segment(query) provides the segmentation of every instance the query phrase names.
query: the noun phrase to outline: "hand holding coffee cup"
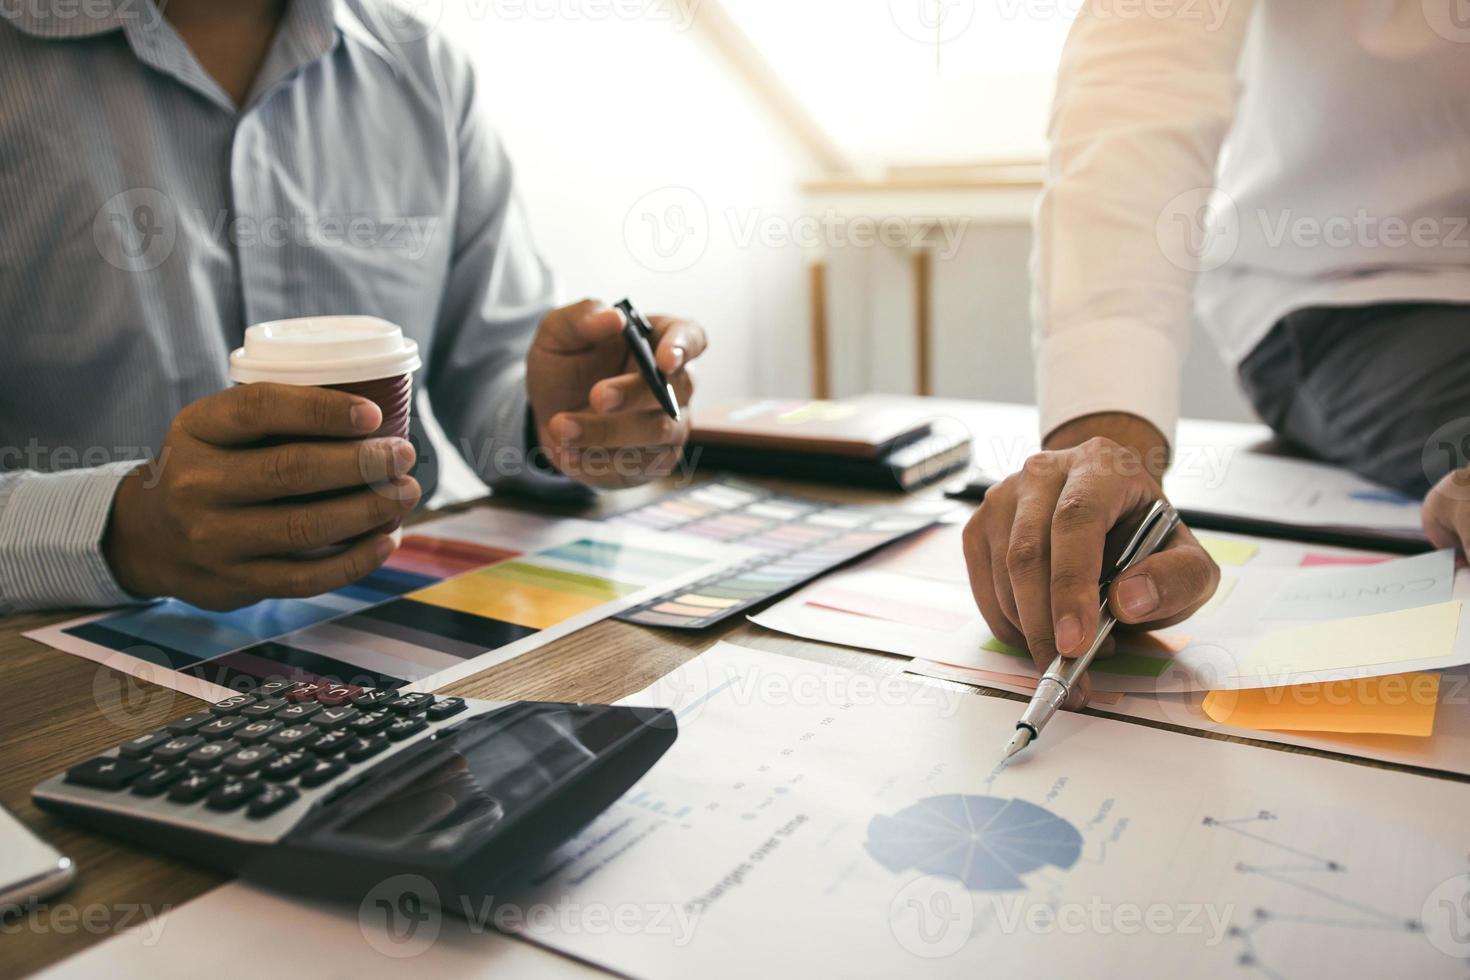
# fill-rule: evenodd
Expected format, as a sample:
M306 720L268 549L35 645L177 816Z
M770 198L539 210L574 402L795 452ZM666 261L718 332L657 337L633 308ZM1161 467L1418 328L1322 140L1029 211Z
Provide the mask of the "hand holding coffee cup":
M412 372L420 366L416 346L390 324L368 318L316 318L259 325L248 330L246 345L232 357L232 377L242 384L191 404L175 418L155 464L135 471L120 484L103 550L120 586L138 596L173 596L207 609L232 609L266 598L316 595L348 585L377 569L397 548L396 526L422 496L418 484L408 475L416 456L407 438Z

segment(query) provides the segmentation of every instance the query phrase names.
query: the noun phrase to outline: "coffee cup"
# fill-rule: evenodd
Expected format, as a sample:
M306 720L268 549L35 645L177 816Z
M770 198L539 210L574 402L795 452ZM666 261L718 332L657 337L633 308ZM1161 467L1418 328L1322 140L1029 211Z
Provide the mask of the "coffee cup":
M315 316L264 322L247 328L243 346L230 354L229 376L237 384L268 383L322 387L342 391L373 401L382 410L382 425L371 436L408 438L413 398L412 374L422 366L416 342L405 337L398 325L372 316Z

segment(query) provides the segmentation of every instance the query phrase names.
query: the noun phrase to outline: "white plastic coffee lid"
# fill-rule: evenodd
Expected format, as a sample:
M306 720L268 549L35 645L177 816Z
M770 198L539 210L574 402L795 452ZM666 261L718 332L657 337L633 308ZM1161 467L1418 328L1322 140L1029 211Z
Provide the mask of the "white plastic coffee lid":
M230 378L241 384L267 382L297 385L331 385L364 382L411 373L421 367L417 343L404 337L401 329L391 322L371 316L321 316L272 321L248 327L243 346L230 354Z

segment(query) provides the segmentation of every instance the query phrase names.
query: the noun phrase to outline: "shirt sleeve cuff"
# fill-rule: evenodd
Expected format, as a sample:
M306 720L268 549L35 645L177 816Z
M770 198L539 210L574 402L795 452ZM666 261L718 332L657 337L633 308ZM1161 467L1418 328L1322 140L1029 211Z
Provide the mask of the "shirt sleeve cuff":
M120 588L103 554L102 545L119 482L143 463L129 460L99 467L48 473L26 473L0 487L0 613L49 608L119 606L141 601Z
M1037 352L1038 387L1042 438L1068 422L1089 415L1107 412L1122 412L1139 416L1155 426L1172 447L1179 414L1179 380L1183 353L1174 339L1152 328L1133 321L1100 321L1049 335L1040 342Z
M494 386L496 391L504 392L491 407L486 428L491 450L479 468L479 475L493 490L533 495L555 499L573 499L592 495L591 489L557 471L550 463L548 456L535 442L532 417L523 377L518 375Z

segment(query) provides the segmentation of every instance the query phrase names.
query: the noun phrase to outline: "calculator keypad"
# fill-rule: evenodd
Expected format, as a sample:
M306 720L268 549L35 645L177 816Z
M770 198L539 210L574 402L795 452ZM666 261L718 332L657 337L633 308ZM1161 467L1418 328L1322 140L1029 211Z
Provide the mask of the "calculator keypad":
M395 746L468 709L466 700L324 683L278 681L262 685L256 691L235 695L119 745L117 754L98 757L69 769L63 781L95 790L129 794L142 800L164 799L164 806L194 806L222 815L242 812L246 821L264 820L301 799L302 791L326 787L328 800L354 787L359 781L349 775Z
M244 775L255 771L276 757L278 753L276 749L266 746L250 746L241 749L223 760L222 767L225 772L234 775Z
M285 727L284 723L277 719L252 721L233 732L232 737L237 741L246 745L255 745L267 740L271 736Z
M247 808L247 816L253 819L263 819L296 801L300 795L299 791L289 786L281 785L267 785L256 795Z
M240 715L223 715L200 727L195 734L210 739L215 739L227 737L235 730L250 724L250 720Z
M156 768L132 781L131 790L134 794L144 797L155 797L163 794L170 785L191 772L186 765L178 764Z
M168 800L179 803L191 803L196 802L226 780L223 775L211 772L193 772L174 782L167 792Z
M212 810L226 812L242 806L261 791L262 785L260 780L246 778L228 780L213 791L206 800L206 806Z
M170 763L181 761L192 751L205 743L205 739L198 735L175 736L152 750L151 760L155 762Z
M226 739L207 743L190 752L186 758L188 765L197 769L211 769L219 765L222 760L240 748L239 743L230 739Z

